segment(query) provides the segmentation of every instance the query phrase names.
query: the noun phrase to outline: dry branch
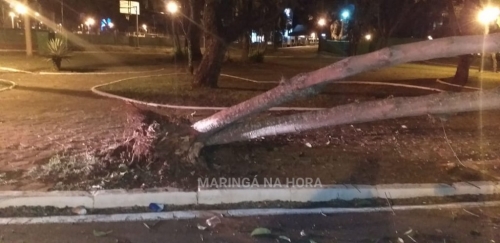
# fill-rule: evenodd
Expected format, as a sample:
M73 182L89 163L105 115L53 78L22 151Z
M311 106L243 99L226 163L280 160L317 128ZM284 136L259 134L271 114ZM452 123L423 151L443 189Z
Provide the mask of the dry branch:
M463 54L476 53L484 51L486 53L500 51L500 33L486 36L481 35L473 36L451 37L432 40L403 45L395 46L383 49L376 52L358 56L350 57L315 71L304 74L300 74L292 78L284 85L278 86L264 93L215 114L194 124L193 128L197 131L206 135L210 135L230 125L234 122L249 116L266 110L274 106L293 100L298 96L310 95L316 93L320 90L322 85L326 84L330 81L343 79L343 78L374 69L381 68L414 61L419 61L437 58L458 56Z
M241 141L268 136L306 131L319 128L347 124L352 124L398 118L420 116L430 114L451 114L470 111L500 109L500 87L492 90L476 92L454 93L443 93L409 98L407 97L389 99L344 105L320 111L306 112L287 116L277 117L258 122L249 122L236 124L213 135L204 143L207 145L223 144L232 142Z

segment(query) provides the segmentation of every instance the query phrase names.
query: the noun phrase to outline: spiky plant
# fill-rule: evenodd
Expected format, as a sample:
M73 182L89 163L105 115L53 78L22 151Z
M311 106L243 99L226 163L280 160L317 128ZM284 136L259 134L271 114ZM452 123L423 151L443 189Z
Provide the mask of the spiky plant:
M50 40L47 45L48 51L48 61L51 61L55 69L58 71L61 69L61 65L62 61L70 58L69 53L70 55L70 52L63 40L63 39L59 38L55 38L55 39Z

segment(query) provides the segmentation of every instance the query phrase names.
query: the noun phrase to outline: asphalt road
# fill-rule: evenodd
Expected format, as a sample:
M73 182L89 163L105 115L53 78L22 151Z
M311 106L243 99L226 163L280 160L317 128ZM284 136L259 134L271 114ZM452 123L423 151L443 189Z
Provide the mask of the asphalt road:
M62 225L60 224L0 226L0 242L5 243L23 242L28 243L69 242L73 243L86 242L123 242L138 243L169 242L181 242L185 243L200 242L287 242L287 240L277 240L279 236L287 237L293 242L334 242L338 243L347 242L377 243L400 242L429 242L444 243L463 242L472 243L476 242L487 243L500 242L500 208L473 208L475 209L438 210L398 211L395 216L391 213L316 215L276 216L241 218L222 218L222 222L214 227L203 230L198 229L198 224L206 226L205 219L153 222L147 222L149 229L144 222L107 223ZM266 227L272 231L273 236L256 238L249 235L256 227ZM95 236L103 232L109 233L103 236Z

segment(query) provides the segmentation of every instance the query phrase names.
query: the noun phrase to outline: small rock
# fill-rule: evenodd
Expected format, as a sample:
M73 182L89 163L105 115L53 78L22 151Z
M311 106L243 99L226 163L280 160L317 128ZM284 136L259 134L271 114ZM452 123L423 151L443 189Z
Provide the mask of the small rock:
M79 207L72 208L71 212L72 210L72 214L73 213L77 215L86 215L87 213L87 211L85 207L83 206L77 206Z
M407 129L407 126L405 125L400 126L404 129Z

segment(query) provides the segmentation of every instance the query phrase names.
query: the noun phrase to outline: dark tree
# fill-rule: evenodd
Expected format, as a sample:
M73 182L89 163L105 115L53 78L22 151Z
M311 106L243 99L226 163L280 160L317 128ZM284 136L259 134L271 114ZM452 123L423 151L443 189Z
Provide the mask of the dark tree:
M229 44L235 41L247 31L258 28L268 22L275 20L283 9L277 1L263 0L243 0L237 1L215 0L206 0L203 12L203 23L206 41L206 49L200 64L195 73L193 82L193 86L198 87L209 87L213 88L217 87L218 78L221 71L222 63Z

